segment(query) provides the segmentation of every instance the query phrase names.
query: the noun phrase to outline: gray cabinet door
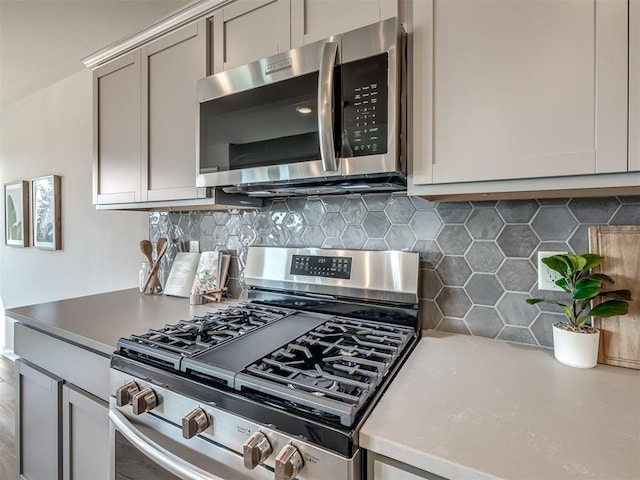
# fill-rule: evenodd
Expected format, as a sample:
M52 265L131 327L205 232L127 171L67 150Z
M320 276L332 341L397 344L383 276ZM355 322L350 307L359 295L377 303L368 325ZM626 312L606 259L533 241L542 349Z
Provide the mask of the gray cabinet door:
M94 146L93 187L93 204L123 203L141 201L141 165L140 52L136 51L118 58L95 70L93 77Z
M141 50L143 94L142 98L143 120L143 148L142 181L147 201L153 201L198 198L198 190L195 186L196 180L196 81L206 75L206 20L200 20L153 42Z
M61 443L62 431L61 426L60 409L63 380L22 359L17 359L15 371L16 401L15 411L16 423L16 464L19 478L31 480L53 480L62 478Z
M87 479L98 480L108 480L110 473L110 454L108 404L100 399L69 384L65 384L62 388L62 393L63 467L63 480L83 480Z

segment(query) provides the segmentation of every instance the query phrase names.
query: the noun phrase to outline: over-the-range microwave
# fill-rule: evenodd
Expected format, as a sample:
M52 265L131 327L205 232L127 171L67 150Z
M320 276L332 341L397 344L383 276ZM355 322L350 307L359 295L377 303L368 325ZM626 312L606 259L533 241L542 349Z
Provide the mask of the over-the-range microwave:
M406 142L405 125L406 37L397 18L393 18L201 79L197 83L198 106L198 187L218 187L229 193L241 193L261 197L356 192L401 191L406 189Z

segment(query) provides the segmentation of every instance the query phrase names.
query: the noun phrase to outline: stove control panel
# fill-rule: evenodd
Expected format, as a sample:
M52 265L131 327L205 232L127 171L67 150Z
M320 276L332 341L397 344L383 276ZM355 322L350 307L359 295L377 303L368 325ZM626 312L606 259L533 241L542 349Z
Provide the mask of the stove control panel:
M346 279L351 279L352 261L352 257L342 257L307 255L293 255L291 265L290 275L297 275Z
M146 388L132 395L132 400L133 414L138 415L150 411L157 406L157 397L154 391L150 388Z
M304 462L300 453L294 445L290 444L284 446L275 459L275 480L292 480L298 475L304 466Z
M134 382L128 382L123 385L117 388L116 393L116 404L120 407L132 404L133 395L140 391L139 386Z
M184 438L189 439L205 431L209 427L210 423L209 419L205 411L201 408L196 408L183 417L182 418L182 434Z
M259 465L265 462L272 452L272 447L264 433L260 432L255 432L243 445L243 459L245 468L252 470L256 468Z

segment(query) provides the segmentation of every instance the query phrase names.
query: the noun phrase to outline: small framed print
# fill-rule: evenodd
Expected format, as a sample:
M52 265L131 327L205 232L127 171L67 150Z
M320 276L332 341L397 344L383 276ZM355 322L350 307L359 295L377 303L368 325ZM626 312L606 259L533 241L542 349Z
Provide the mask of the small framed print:
M61 209L60 176L54 175L40 177L32 180L31 190L32 200L32 224L33 246L44 249L57 250L61 248L61 217L60 213Z
M29 246L29 183L26 181L19 181L5 184L4 188L5 192L5 243L10 246L25 247Z

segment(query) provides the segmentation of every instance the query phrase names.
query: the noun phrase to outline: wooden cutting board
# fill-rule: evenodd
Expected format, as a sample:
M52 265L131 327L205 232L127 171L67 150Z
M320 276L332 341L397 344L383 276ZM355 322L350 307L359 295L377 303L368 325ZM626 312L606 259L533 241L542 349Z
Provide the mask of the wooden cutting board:
M605 318L594 318L594 326L601 331L598 362L613 365L631 368L640 369L640 226L591 226L589 230L590 252L606 257L604 261L594 272L603 272L614 278L615 284L607 289L627 289L631 291L632 300L629 305L629 313L625 316Z

